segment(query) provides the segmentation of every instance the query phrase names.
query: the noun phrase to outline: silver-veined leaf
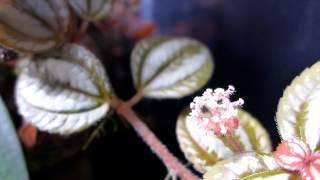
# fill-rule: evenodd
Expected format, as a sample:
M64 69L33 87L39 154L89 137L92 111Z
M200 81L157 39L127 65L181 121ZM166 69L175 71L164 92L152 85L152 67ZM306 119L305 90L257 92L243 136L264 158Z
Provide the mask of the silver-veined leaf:
M50 50L61 45L65 39L65 34L69 31L71 24L71 16L67 4L65 0L0 0L0 43L7 47L14 49L14 50L31 53L37 53Z
M232 149L225 140L224 137L220 137L216 136L212 133L205 131L201 128L199 126L196 121L186 117L188 113L184 112L179 116L176 132L179 144L186 157L194 166L197 170L201 172L205 172L206 168L213 165L217 162L221 160L225 159L235 154ZM246 112L242 110L239 111L240 126L234 133L237 138L238 142L242 145L245 151L254 151L266 153L270 153L272 146L267 132L253 116Z
M16 135L16 132L14 128L11 120L7 111L1 98L0 99L0 154L1 158L0 165L0 179L5 180L27 180L29 179L27 170L25 162L20 145L20 144Z
M246 153L238 154L227 159L219 162L213 166L209 168L204 176L204 180L237 180L235 179L244 180L259 180L263 179L268 180L266 179L273 180L288 180L294 177L294 175L279 169L273 158L270 156L265 154L261 154L253 152L248 152Z
M193 93L204 85L209 79L213 71L213 62L212 57L208 49L202 44L195 40L184 38L175 38L153 37L140 41L132 53L131 64L132 73L136 89L147 97L160 98L178 98Z
M102 19L106 17L112 10L114 0L69 0L69 3L78 15L87 20L92 21L97 21Z
M320 113L319 109L320 101L320 63L318 62L311 67L306 69L300 75L295 78L292 82L285 90L283 96L280 100L278 106L278 110L276 115L276 119L278 127L279 132L281 136L284 140L298 137L308 144L312 150L319 148L320 132L320 121L319 117Z
M16 84L16 100L20 114L28 121L41 130L53 133L68 134L74 133L82 130L92 125L105 116L109 108L110 88L103 66L92 53L80 46L76 45L66 45L57 56L42 58L28 59L23 62L24 66Z

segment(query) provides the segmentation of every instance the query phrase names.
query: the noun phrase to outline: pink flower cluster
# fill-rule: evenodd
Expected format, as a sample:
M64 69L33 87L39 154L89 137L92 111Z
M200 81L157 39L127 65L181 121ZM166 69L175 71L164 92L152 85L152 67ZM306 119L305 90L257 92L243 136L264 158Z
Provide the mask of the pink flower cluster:
M277 164L283 169L287 171L289 171L298 172L301 176L302 180L315 180L320 179L320 152L312 152L308 144L298 139L293 139L289 140L286 140L281 143L273 154L273 156Z
M193 119L197 121L201 127L208 131L212 131L215 135L219 136L224 135L230 135L234 129L238 128L239 124L238 113L238 109L245 103L241 98L236 101L232 102L230 100L230 96L234 94L235 90L234 86L228 86L227 90L221 89L223 88L218 88L213 91L212 89L208 89L204 92L202 96L194 98L193 102L190 104L191 112L188 117Z

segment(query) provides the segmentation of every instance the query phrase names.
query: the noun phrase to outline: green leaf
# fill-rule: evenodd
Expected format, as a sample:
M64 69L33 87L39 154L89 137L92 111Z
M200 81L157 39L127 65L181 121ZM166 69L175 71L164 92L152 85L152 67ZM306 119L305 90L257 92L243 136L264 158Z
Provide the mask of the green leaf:
M132 54L131 63L132 74L135 86L137 90L145 95L145 96L155 98L179 98L190 94L201 88L210 78L213 71L213 62L212 57L208 49L202 44L194 40L186 38L175 38L153 37L141 41L135 48Z
M284 171L280 170L274 160L271 156L265 154L261 154L254 152L248 152L246 153L238 154L227 159L219 162L214 165L208 169L206 174L204 174L204 180L233 180L238 179L242 180L265 179L279 179L284 180L292 178L294 176Z
M26 166L20 144L16 135L16 132L14 128L11 120L7 111L1 98L0 99L0 154L1 158L0 165L0 180L28 180L28 174Z
M110 14L112 10L113 4L115 0L69 0L68 2L78 15L85 19L89 21L96 21L100 20L104 18L109 14Z
M57 55L50 57L40 57L23 61L24 66L16 84L16 100L20 114L28 121L41 130L64 135L78 132L92 125L105 116L109 108L109 103L111 96L111 88L102 65L96 57L92 53L78 45L66 45L61 52L57 52Z
M37 53L50 50L59 46L65 41L65 35L70 29L72 19L67 4L65 0L0 0L0 43L7 47L18 51L30 53Z
M226 142L224 137L217 137L212 133L208 133L198 126L197 122L187 118L188 112L183 112L179 117L176 131L179 144L187 159L192 162L194 166L197 170L201 172L205 172L206 168L213 165L220 160L225 159L235 154ZM235 135L237 139L246 151L256 151L266 153L270 153L272 146L267 132L253 116L242 110L239 111L240 127L235 131Z
M297 175L289 173L280 169L275 169L277 170L267 170L256 173L255 173L248 175L247 175L240 179L241 180L262 180L260 179L267 180L296 180L300 179Z
M320 63L318 62L311 67L306 69L300 75L295 78L292 82L285 90L282 97L279 102L276 117L278 128L279 133L284 140L293 138L297 137L301 139L308 144L312 150L319 148L320 134L320 118L319 120L320 113L319 109L320 101Z

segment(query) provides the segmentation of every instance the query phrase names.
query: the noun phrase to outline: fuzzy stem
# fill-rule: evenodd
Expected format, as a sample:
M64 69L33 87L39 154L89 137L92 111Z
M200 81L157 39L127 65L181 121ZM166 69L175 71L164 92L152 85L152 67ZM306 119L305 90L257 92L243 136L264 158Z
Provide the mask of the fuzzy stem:
M87 31L89 26L89 22L85 20L83 20L81 24L79 34L86 34Z
M233 134L226 136L226 138L233 151L233 152L238 153L240 153L244 151L243 147L238 141L235 137L234 134Z
M150 148L161 160L165 165L167 168L175 172L181 179L186 180L195 180L200 179L196 176L182 164L179 161L167 148L155 135L146 125L136 114L130 107L121 105L125 103L120 100L114 99L112 106L116 109L119 114L125 118L138 134Z
M122 111L122 109L131 108L135 105L143 98L143 94L139 92L132 97L132 98L127 101L120 104L117 109L119 110L117 111Z
M90 22L89 22L85 20L83 20L79 28L79 30L73 40L74 43L78 43L80 44L86 35Z

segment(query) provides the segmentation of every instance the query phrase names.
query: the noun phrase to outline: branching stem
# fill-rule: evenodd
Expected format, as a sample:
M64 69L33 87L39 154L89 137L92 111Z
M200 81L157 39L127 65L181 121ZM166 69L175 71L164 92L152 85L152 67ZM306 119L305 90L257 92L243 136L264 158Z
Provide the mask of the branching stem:
M181 179L186 180L195 180L200 179L195 175L179 161L155 135L147 126L136 114L132 109L131 106L138 102L142 96L138 94L131 99L127 102L124 102L118 99L113 99L112 103L112 107L115 108L118 113L125 118L138 134L150 148L161 160L165 165L169 169L176 173Z

